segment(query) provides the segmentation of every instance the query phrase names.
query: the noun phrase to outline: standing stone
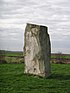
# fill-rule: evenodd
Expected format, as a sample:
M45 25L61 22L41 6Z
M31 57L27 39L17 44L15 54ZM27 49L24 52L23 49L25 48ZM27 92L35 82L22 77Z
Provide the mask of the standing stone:
M50 75L51 73L50 59L51 55L51 48L49 35L47 31L48 31L47 27L34 24L30 24L28 22L26 27L24 36L25 38L24 43L25 41L24 46L24 57L25 65L25 69L24 73L27 73L37 75L44 77L46 77Z

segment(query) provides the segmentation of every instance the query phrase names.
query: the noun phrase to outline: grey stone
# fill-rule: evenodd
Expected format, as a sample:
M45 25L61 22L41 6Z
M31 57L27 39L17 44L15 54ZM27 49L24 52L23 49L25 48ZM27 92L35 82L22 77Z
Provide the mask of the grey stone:
M25 40L24 38L24 58L25 68L24 73L27 73L37 75L44 77L48 77L51 73L51 66L50 62L51 52L51 48L49 35L47 31L48 31L48 28L47 27L34 24L31 24L27 23L24 36Z

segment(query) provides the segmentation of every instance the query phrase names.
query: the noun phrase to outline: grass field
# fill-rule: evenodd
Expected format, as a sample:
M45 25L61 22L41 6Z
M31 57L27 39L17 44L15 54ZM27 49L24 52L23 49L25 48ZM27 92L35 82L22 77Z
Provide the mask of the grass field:
M23 52L19 51L21 52L17 51L5 51L5 56L23 56Z
M29 75L27 75L23 73L24 69L24 64L0 64L0 93L70 93L70 65L68 64L52 64L52 73L51 77L47 78L41 78L37 76Z
M0 50L0 63L23 63L24 61L24 55L23 51L10 51ZM51 63L57 63L61 62L62 63L66 63L70 64L70 54L64 54L55 53L51 54Z
M0 63L5 63L3 62L8 63L23 63L24 61L23 52L21 51L3 51L5 50L1 51L0 49Z

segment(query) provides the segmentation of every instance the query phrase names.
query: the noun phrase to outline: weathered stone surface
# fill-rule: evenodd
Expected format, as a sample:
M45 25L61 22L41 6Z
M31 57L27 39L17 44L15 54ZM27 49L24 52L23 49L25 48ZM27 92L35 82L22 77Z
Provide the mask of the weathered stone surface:
M51 53L51 48L49 35L47 31L48 31L47 27L34 24L30 24L28 23L25 30L25 35L24 36L25 38L24 43L25 41L24 46L24 55L25 67L25 71L23 72L37 75L44 77L46 76L46 77L50 75L51 73L50 59Z

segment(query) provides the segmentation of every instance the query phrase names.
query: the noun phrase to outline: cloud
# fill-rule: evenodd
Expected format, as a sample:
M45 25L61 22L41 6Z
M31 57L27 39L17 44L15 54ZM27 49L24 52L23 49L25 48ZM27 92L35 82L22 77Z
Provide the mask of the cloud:
M6 38L6 42L9 37L13 38L11 39L13 41L14 40L14 42L16 41L17 44L19 42L18 50L19 50L19 47L21 47L22 48L22 46L20 46L20 41L22 41L23 42L22 37L24 36L19 34L22 34L22 31L24 33L25 27L27 22L36 23L36 24L41 24L41 25L44 25L49 27L49 33L51 37L51 42L56 46L55 48L57 48L57 46L59 46L58 44L58 42L65 42L67 45L64 46L66 50L66 48L69 48L67 46L68 45L70 47L70 45L67 44L67 43L69 43L69 39L70 39L69 35L70 35L70 0L37 0L37 1L36 0L0 0L0 34L3 35L1 36L1 40L5 40L3 38ZM52 51L53 51L53 49L56 50L56 49L54 49L54 46L52 46L53 48L52 48ZM9 43L9 40L8 43L5 44L8 46ZM16 49L14 45L13 48L15 50ZM14 37L18 37L16 39ZM12 50L12 46L10 46ZM61 44L59 43L61 47ZM16 32L18 32L18 34ZM4 41L1 41L4 42ZM56 40L56 43L55 43ZM12 31L14 31L12 32ZM8 36L6 37L6 36ZM67 41L67 43L66 42ZM65 52L67 52L65 51ZM18 39L18 40L17 40ZM23 44L22 44L23 45ZM57 46L56 46L57 45ZM2 47L2 46L1 46ZM65 46L66 46L66 47ZM5 47L4 48L5 48Z

